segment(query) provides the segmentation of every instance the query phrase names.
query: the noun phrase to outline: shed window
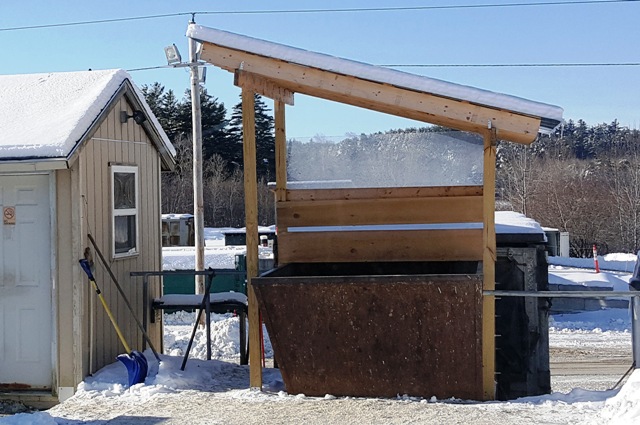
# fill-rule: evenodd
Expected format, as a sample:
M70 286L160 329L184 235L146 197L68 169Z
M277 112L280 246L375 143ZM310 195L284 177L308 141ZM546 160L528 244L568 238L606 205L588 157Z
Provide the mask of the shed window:
M113 211L112 218L113 252L114 257L122 257L137 254L138 252L138 191L138 168L133 166L111 166L112 199Z

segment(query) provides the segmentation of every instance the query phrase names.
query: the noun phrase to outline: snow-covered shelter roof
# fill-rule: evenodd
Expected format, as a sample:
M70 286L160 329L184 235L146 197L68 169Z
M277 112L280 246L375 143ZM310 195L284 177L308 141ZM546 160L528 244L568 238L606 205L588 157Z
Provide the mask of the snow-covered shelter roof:
M106 114L113 101L123 92L135 108L143 111L147 119L142 125L156 145L165 166L172 167L174 160L175 150L144 98L125 70L105 70L15 75L0 75L0 163L32 163L36 169L66 168L77 149Z
M408 73L305 50L202 26L190 24L187 31L187 36L201 42L201 58L206 61L236 74L236 84L251 87L256 92L271 98L273 93L292 101L292 95L296 92L462 130L481 131L490 126L497 129L498 138L521 143L531 143L539 133L551 133L562 121L563 111L560 107Z

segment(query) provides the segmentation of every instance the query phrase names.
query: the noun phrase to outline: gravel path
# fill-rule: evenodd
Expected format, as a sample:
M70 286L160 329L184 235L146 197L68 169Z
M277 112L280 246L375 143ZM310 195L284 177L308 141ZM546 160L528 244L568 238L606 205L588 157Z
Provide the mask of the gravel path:
M408 400L370 399L336 399L280 397L276 395L255 397L248 393L243 400L238 393L232 398L225 394L196 391L188 391L179 395L163 394L140 403L123 402L117 399L94 401L90 400L76 401L73 406L65 405L51 409L49 413L56 418L59 424L146 424L268 424L298 423L311 424L420 424L428 423L441 424L489 424L493 425L510 424L584 424L587 418L597 418L597 406L592 403L571 404L559 406L555 404L505 403L478 403L432 402Z

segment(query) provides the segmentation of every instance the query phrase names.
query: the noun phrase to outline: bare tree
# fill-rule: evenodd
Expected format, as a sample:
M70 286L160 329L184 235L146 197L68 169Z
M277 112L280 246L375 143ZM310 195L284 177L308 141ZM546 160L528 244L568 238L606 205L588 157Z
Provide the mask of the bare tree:
M223 215L225 199L224 194L224 182L229 178L229 174L226 161L219 154L213 154L209 160L205 162L205 166L203 171L204 177L205 221L206 225L216 227L221 227L227 224L227 220Z
M181 137L173 144L176 150L176 167L174 171L162 173L162 209L163 213L193 213L193 174L192 145L190 139Z
M263 178L258 183L258 190L257 194L258 198L258 216L259 224L265 226L275 224L275 196L273 191L269 189L268 184Z
M621 140L617 140L610 152L607 160L603 161L606 171L608 192L611 196L614 208L612 220L616 228L613 233L617 234L619 241L615 249L627 252L637 252L640 248L640 138L637 132L628 134Z

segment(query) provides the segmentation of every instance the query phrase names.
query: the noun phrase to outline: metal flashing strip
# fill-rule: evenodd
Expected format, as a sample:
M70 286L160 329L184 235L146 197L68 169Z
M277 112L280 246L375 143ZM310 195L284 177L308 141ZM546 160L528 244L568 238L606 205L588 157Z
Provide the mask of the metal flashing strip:
M0 173L11 172L42 172L54 170L69 169L69 164L66 158L57 158L53 159L49 158L44 159L32 158L21 160L12 160L0 161Z
M557 297L566 298L605 298L626 297L631 298L640 297L640 291L558 291L512 291L490 290L483 291L483 295L487 296L506 297L523 297L546 298L553 298Z

